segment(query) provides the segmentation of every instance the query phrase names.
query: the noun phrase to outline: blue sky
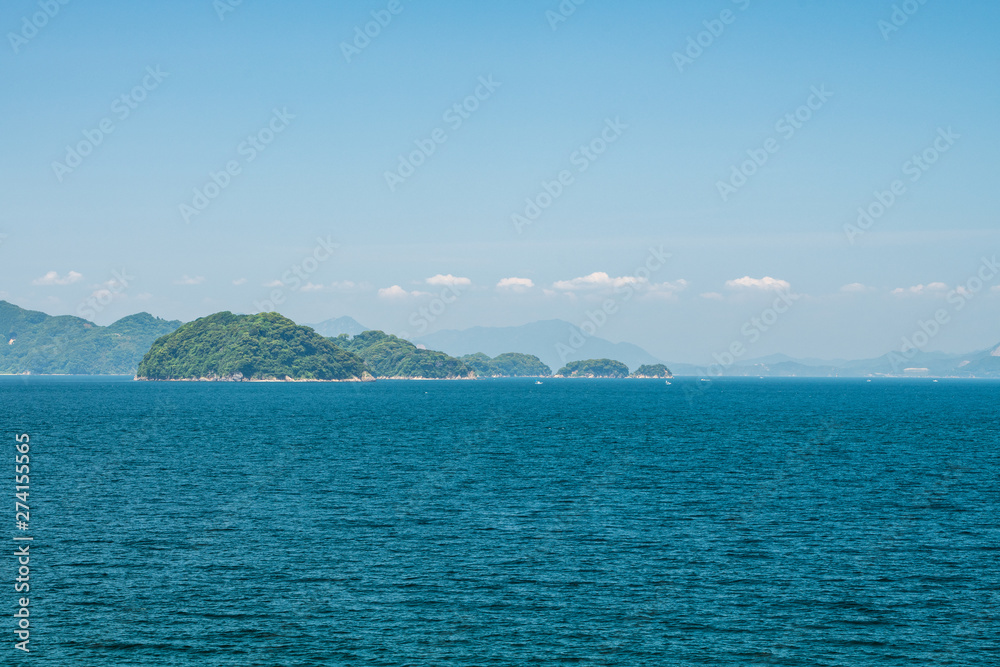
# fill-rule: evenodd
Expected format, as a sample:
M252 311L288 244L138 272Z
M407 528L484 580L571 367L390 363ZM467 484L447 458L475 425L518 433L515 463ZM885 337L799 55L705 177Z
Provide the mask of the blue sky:
M778 352L817 357L870 357L896 348L943 308L949 319L922 347L961 352L997 344L1000 334L1000 275L976 283L982 262L1000 250L995 201L995 156L1000 153L1000 49L995 38L1000 9L995 3L778 1L658 2L588 0L563 17L558 1L455 4L430 0L277 3L186 0L160 5L109 0L101 3L10 0L0 11L0 72L6 87L0 102L0 298L54 314L82 314L103 325L138 310L185 321L220 310L250 313L277 295L276 310L303 323L349 314L369 326L405 333L482 325L511 325L556 317L577 323L598 319L597 336L637 343L663 359L707 362L737 341L747 343L746 358ZM793 294L795 303L751 343L744 328L783 294ZM380 16L377 34L346 58L343 46ZM650 247L671 257L646 277ZM857 226L859 207L876 212L865 230ZM399 164L419 148L412 175ZM534 220L528 199L547 205ZM82 143L83 157L66 155Z

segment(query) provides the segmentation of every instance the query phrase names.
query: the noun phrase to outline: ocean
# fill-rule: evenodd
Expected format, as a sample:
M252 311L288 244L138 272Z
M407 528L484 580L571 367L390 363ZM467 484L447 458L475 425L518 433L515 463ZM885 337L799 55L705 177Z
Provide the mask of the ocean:
M0 384L9 527L0 587L8 619L0 664L41 666L168 665L846 665L1000 665L1000 437L998 425L1000 382L915 379L776 379L572 380L382 381L374 383L138 383L125 378L3 377ZM15 438L30 435L30 529L15 528ZM14 593L16 537L30 536L30 593ZM15 649L18 598L30 597L30 654Z

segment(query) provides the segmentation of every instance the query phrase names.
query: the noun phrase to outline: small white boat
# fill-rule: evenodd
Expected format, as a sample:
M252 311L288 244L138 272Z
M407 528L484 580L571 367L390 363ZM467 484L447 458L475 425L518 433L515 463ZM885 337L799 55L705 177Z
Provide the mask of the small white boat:
M668 380L665 381L666 385L671 385L672 383Z
M536 381L535 385L541 385L544 384L540 381Z

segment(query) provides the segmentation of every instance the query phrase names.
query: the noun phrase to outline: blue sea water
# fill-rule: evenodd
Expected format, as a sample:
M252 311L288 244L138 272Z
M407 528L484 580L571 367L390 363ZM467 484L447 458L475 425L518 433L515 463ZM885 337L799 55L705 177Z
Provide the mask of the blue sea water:
M729 379L711 381L521 380L344 384L137 383L113 378L0 378L2 453L13 471L15 433L31 435L31 654L14 651L13 474L3 476L11 511L0 585L6 617L0 664L40 666L169 665L1000 665L1000 435L997 430L1000 383L990 381Z

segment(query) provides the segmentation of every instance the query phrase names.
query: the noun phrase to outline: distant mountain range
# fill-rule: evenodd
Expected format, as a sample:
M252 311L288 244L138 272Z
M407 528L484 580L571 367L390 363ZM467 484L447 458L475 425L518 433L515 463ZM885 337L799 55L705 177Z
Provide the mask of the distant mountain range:
M1000 346L972 353L957 355L934 352L917 352L906 357L897 352L866 360L794 358L781 354L737 362L726 366L706 366L662 361L636 345L583 336L577 327L563 320L546 320L513 327L476 327L464 330L444 330L413 339L416 345L456 357L484 353L492 358L509 352L534 355L554 370L570 362L591 359L619 360L633 370L643 365L665 364L677 376L865 377L882 376L982 377L1000 379ZM162 320L145 312L125 317L106 327L72 316L50 316L42 312L26 310L5 301L0 303L0 374L132 374L155 340L178 329L183 322ZM346 315L310 326L323 337L334 338L342 334L354 337L370 329Z
M794 359L781 354L733 365L724 369L723 374L735 376L790 376L833 377L902 376L965 377L1000 377L1000 346L968 354L952 355L939 352L917 352L911 355L903 355L896 351L873 359L852 361L838 360ZM700 369L702 373L708 373L715 369Z
M664 363L677 376L858 377L883 376L1000 377L1000 347L968 354L953 355L937 352L919 352L906 356L897 352L866 360L827 360L811 358L797 359L781 354L724 365L701 365L661 361L640 347L629 343L614 343L598 337L581 337L578 328L567 322L559 320L547 320L514 327L477 327L464 330L446 330L420 337L414 341L458 357L481 351L492 356L507 352L532 353L554 369L570 361L605 358L621 361L633 369L641 365Z

